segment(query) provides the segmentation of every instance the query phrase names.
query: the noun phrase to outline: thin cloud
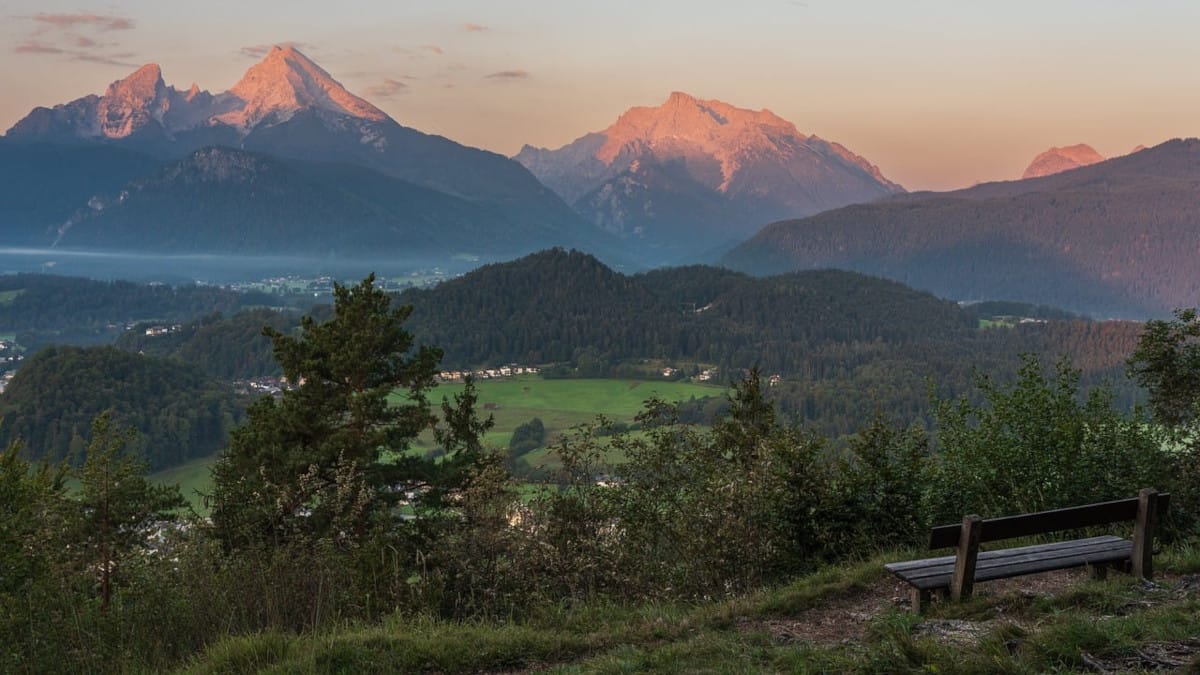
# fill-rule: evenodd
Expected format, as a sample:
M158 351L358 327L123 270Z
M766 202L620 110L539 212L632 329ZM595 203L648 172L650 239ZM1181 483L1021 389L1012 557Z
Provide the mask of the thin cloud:
M384 78L381 82L368 87L364 90L364 94L369 98L378 99L393 99L405 93L409 89L408 85L398 80L390 78Z
M18 45L12 50L16 53L29 54L64 54L66 50L34 41L29 41Z
M426 52L433 53L433 54L442 55L444 52L440 46L432 44L424 44L420 45L420 49Z
M483 24L475 23L468 22L463 24L463 29L468 32L484 32L489 30L489 27Z
M81 12L79 13L39 13L32 16L32 20L38 23L45 29L69 30L79 27L89 27L104 31L129 30L135 27L135 21L127 17Z
M126 53L111 55L91 54L83 52L71 52L71 59L76 61L118 66L127 67L138 67L142 65L130 60L135 55L130 53Z
M260 59L266 56L276 45L309 51L315 50L316 46L305 42L288 41L269 44L261 44L241 47L238 53L244 57L256 59Z
M102 14L89 12L61 13L43 12L18 18L32 23L34 27L24 40L12 48L14 53L33 55L58 55L74 61L99 63L108 65L137 66L130 60L136 55L132 53L117 53L112 50L118 46L116 42L100 40L93 36L99 33L132 30L137 25L133 19L115 14Z
M492 73L484 76L485 79L510 80L526 79L529 77L529 73L522 69L514 69L510 70L504 70Z

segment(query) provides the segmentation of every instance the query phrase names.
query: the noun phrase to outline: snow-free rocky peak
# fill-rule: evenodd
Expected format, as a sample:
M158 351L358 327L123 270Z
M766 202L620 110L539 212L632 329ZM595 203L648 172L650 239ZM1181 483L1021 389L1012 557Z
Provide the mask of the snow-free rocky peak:
M227 127L243 137L259 126L268 126L285 122L302 110L315 110L329 118L353 118L368 123L389 120L388 116L370 103L350 93L327 72L293 47L276 45L259 64L251 67L231 90L214 96L195 84L185 91L165 84L160 67L152 63L143 66L127 77L112 83L102 96L91 95L49 108L37 108L8 131L8 136L51 141L74 139L119 141L125 139L151 137L170 140L182 133Z
M585 135L556 151L526 146L515 158L591 222L619 236L642 239L677 257L715 248L747 236L769 221L798 217L903 191L902 187L886 179L874 165L840 145L799 131L796 125L768 110L751 110L674 91L660 106L630 108L606 129Z
M277 123L287 120L298 111L312 109L378 122L389 118L386 114L370 103L350 93L326 71L293 47L289 46L274 46L262 61L249 69L242 79L228 92L242 102L237 108L216 116L215 120L247 131L265 120Z
M1062 147L1053 147L1037 155L1022 175L1022 179L1036 178L1050 175L1104 161L1105 158L1088 145L1084 144L1077 144L1072 146Z

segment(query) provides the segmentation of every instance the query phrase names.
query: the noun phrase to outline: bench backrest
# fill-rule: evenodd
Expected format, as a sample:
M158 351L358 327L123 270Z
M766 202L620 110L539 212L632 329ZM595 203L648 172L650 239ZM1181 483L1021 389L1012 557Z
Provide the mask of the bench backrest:
M1088 527L1137 519L1138 501L1137 497L1126 499L1028 514L989 519L981 521L980 543L1041 534L1063 530ZM932 527L929 548L933 549L958 546L960 542L962 523ZM1170 493L1159 493L1157 497L1157 512L1160 516L1166 512L1169 504Z

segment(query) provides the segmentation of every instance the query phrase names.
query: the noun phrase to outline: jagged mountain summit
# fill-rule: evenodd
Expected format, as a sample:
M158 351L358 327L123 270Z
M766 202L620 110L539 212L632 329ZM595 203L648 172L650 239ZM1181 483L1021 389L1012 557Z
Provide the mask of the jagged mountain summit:
M261 62L251 67L233 88L215 96L193 84L186 92L165 84L160 67L155 63L146 64L124 79L112 82L102 96L90 95L50 108L38 107L8 131L7 137L15 139L66 141L118 140L136 138L175 141L178 134L196 131L204 127L225 127L243 137L260 127L286 122L299 112L313 110L326 115L380 122L390 119L383 111L349 92L327 72L293 47L274 46Z
M299 111L312 109L349 117L377 122L389 119L385 113L370 103L350 93L326 71L292 47L275 46L266 56L263 61L250 68L243 77L228 93L239 101L238 107L214 118L218 121L247 132L265 121L285 122Z
M52 108L38 107L14 125L5 135L10 139L61 142L102 141L124 141L130 145L151 145L170 140L178 133L196 128L218 113L232 108L237 103L230 97L215 97L194 84L184 92L164 83L160 67L152 63L143 66L127 77L110 84L103 95L89 95Z
M1060 147L1052 147L1036 156L1023 173L1022 179L1042 177L1097 163L1107 159L1087 144L1077 144L1072 146Z
M483 236L477 239L479 250L489 242L505 242L508 252L536 250L550 245L575 246L611 255L618 247L613 238L581 218L519 163L499 155L403 126L374 105L348 91L326 71L292 46L276 46L228 91L213 95L194 85L184 91L165 84L160 67L151 63L109 86L103 95L86 96L51 108L38 107L8 131L4 140L8 149L41 142L63 146L107 146L146 153L164 163L192 158L199 149L222 146L284 160L353 165L441 193L447 199L421 198L421 217L402 222L458 223ZM64 223L17 216L5 226L22 232L22 243L57 240ZM189 220L202 227L205 213L222 214L223 210L203 200L216 197L213 182L187 192L201 218ZM260 195L253 209L273 224L292 211L291 205ZM123 215L121 240L137 242L137 227L153 227ZM147 242L213 241L212 237L181 238L153 236ZM158 209L121 208L121 214L152 213ZM0 148L0 164L20 154ZM108 241L101 230L92 228L91 241ZM114 220L108 217L89 220L89 228ZM458 233L446 230L447 241L463 242ZM333 219L342 224L355 217L351 212ZM97 195L98 203L112 203L113 195ZM440 214L435 211L444 206L452 211ZM71 209L82 209L85 203L74 203ZM283 190L269 193L283 199ZM486 255L486 250L462 251Z
M515 157L589 220L619 235L638 238L667 247L684 245L706 247L747 236L769 221L811 214L904 191L902 187L886 179L876 166L837 143L801 133L795 125L767 110L747 110L716 100L704 100L676 91L661 106L631 108L606 130L588 134L557 150L526 146Z

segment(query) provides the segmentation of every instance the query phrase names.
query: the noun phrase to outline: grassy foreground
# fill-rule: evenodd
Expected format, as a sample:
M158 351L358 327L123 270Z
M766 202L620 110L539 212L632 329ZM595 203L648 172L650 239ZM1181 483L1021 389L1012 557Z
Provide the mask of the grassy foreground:
M964 604L935 604L925 616L914 616L903 605L903 589L882 571L883 562L909 558L911 552L896 553L855 564L827 568L784 587L741 598L697 604L597 605L552 608L522 620L487 623L453 623L418 617L397 617L379 625L297 637L274 633L227 639L211 647L184 670L189 673L474 672L628 673L633 672L909 672L948 673L1138 672L1168 668L1200 673L1200 547L1179 546L1158 557L1160 577L1149 584L1115 573L1106 581L1092 581L1084 573L1059 573L977 586L977 596Z

